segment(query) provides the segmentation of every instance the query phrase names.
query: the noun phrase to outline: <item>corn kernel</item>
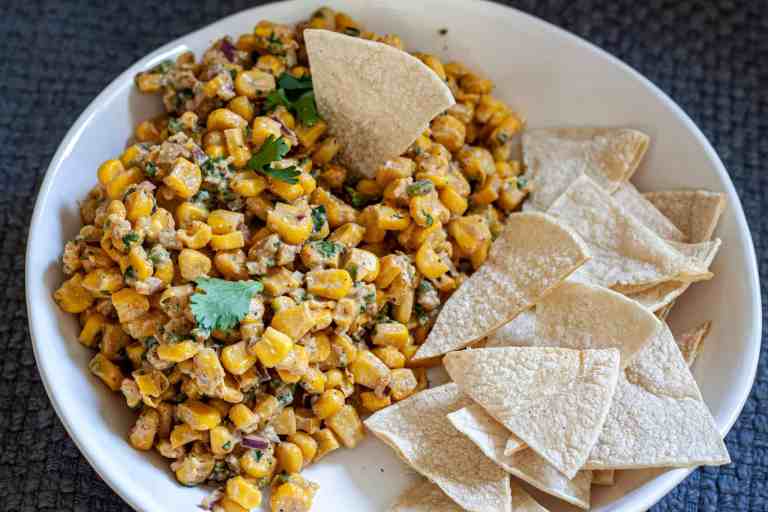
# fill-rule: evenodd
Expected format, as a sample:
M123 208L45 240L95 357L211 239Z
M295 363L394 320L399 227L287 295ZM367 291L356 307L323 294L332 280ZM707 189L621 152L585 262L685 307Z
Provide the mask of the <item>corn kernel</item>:
M124 377L119 367L114 364L102 354L98 353L93 357L89 363L89 368L92 373L98 377L113 391L117 391L119 390Z
M296 127L295 131L300 143L305 147L308 148L312 147L315 143L327 130L327 124L322 120L318 120L314 125L310 126L303 125L303 124Z
M235 438L230 430L226 426L220 425L210 430L210 439L211 451L216 455L224 455L229 453L234 449L236 442Z
M319 460L329 453L339 448L340 445L333 431L327 428L325 428L318 431L312 435L318 446L315 461Z
M234 375L242 375L256 363L257 357L249 353L245 341L242 341L228 346L221 350L221 361L224 367L229 372Z
M100 165L97 172L98 180L102 185L106 185L114 179L114 178L125 171L124 167L121 161L116 159L112 159L106 161Z
M237 429L247 433L257 429L261 418L245 405L241 403L234 405L229 411L228 416Z
M327 418L331 416L341 409L345 401L345 397L343 393L337 389L331 389L323 392L312 406L312 410L318 418L323 419Z
M283 241L289 244L302 244L309 238L312 232L313 224L312 218L307 209L283 203L277 203L274 208L267 215L267 226L275 232L278 233Z
M343 245L348 249L356 247L362 240L365 232L365 228L359 224L355 223L348 223L339 227L330 235L329 240Z
M97 268L88 273L82 280L81 286L95 297L108 297L113 293L123 288L125 285L123 275L118 268Z
M207 276L211 269L212 264L210 259L205 254L193 249L184 249L180 251L178 258L179 270L182 277L189 282L201 277Z
M157 348L157 355L159 359L176 363L188 360L195 356L201 348L201 345L191 340L185 340L180 342L171 344L160 344Z
M221 423L221 416L218 410L202 402L195 400L188 400L183 403L178 405L176 412L180 420L189 425L195 430L202 431L209 430Z
M136 167L131 167L113 178L105 187L108 198L114 200L121 199L130 186L139 183L143 177L142 171Z
M148 311L150 306L147 297L140 294L131 288L124 288L112 294L112 303L118 315L120 322L128 322L141 316Z
M238 249L244 247L245 243L244 237L242 231L236 231L234 232L222 235L212 235L211 237L210 244L211 248L217 251L224 251Z
M342 407L333 415L325 420L326 424L330 427L344 446L348 448L354 448L365 436L363 425L355 409L352 405L348 404Z
M298 429L311 435L320 430L321 420L315 416L310 409L300 408L295 409L295 415Z
M236 193L243 197L249 198L258 196L262 192L268 187L268 183L266 179L252 171L246 171L237 174L230 182L230 188Z
M260 490L253 484L241 476L236 476L228 480L226 486L226 496L247 510L261 506L262 496Z
M351 363L349 368L354 378L355 383L375 390L382 389L389 383L390 377L390 370L383 362L370 351L364 350L359 353L355 361Z
M263 116L259 116L254 118L252 123L251 142L255 149L260 147L270 136L276 139L280 137L282 133L281 126L279 122L269 117Z
M213 111L208 115L207 122L207 130L223 130L233 128L243 128L248 125L247 121L237 114L228 109L220 108Z
M371 412L375 412L388 406L391 404L391 398L388 396L379 397L375 392L369 391L360 393L360 398L362 407Z
M406 359L405 355L393 346L385 346L381 347L373 348L372 352L380 359L391 369L401 368L405 366Z
M301 338L310 331L315 324L315 319L309 307L308 302L304 302L299 305L284 308L274 314L271 324L271 326L279 331L288 335L295 341Z
M346 296L351 290L353 283L351 276L346 270L336 269L328 269L324 270L314 270L307 273L306 276L307 289L310 293L326 298L336 300Z
M315 189L312 195L312 203L324 206L326 210L327 219L331 228L335 228L349 222L356 222L358 213L356 209L336 197L324 188L320 187Z
M276 467L277 462L274 456L271 452L266 452L259 450L248 450L238 459L240 467L249 477L256 478L260 478L271 477Z
M465 212L468 206L468 202L466 198L461 195L451 186L447 186L440 190L439 195L440 201L449 209L452 214L461 215Z
M301 385L306 392L310 394L318 394L323 393L325 389L326 377L324 373L318 369L310 367L307 370L301 378Z
M379 259L376 255L368 251L361 249L353 248L346 253L344 268L352 276L353 280L358 280L366 282L372 282L376 280L380 270Z
M270 368L275 366L287 357L293 346L293 341L289 336L271 327L268 327L259 341L255 345L252 350L264 366Z
M318 444L313 437L304 432L296 432L288 437L288 441L299 447L302 453L304 464L308 464L314 460L316 453L317 455Z
M275 454L280 468L289 473L296 473L300 472L303 465L303 454L300 448L294 443L283 441L275 448Z
M160 419L157 411L150 408L144 409L129 433L129 441L134 448L146 451L152 448L158 428Z
M171 189L175 194L184 199L188 199L194 195L199 191L202 180L202 172L199 166L182 157L178 157L174 162L168 175L163 179L163 183Z
M430 242L424 242L418 250L415 261L416 266L421 273L426 277L431 279L438 278L449 270L449 266L435 251Z
M239 128L224 129L224 134L227 150L232 160L232 165L236 168L242 168L247 164L251 157L251 152L245 142L243 130Z

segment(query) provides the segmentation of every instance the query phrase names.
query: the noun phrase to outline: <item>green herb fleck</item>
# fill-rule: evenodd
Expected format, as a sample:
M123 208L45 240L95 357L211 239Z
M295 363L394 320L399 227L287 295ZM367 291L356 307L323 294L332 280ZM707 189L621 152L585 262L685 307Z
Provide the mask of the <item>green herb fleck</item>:
M351 36L356 37L360 35L360 31L358 28L352 27L348 27L343 30L344 34Z
M257 449L253 449L250 453L252 458L253 458L258 462L261 460L264 454L263 454L262 450Z
M347 270L351 277L353 281L357 281L357 276L358 266L355 264L349 264Z
M151 178L153 178L156 176L158 169L155 163L153 162L147 162L145 165L144 171L147 176Z
M424 215L426 219L426 226L429 227L433 225L434 221L434 220L431 214L424 212L422 212Z
M286 141L281 137L276 138L271 134L265 141L257 152L252 156L247 165L248 169L258 171L275 180L282 181L291 184L298 184L297 178L301 173L295 166L291 166L284 169L275 169L271 167L272 163L282 159L289 152L290 148Z
M322 229L325 224L327 218L326 215L326 210L325 206L321 205L312 209L311 215L313 223L313 233L319 233Z
M179 132L183 131L183 124L179 119L175 118L171 118L168 122L168 129L171 134L175 134Z
M298 116L300 121L307 126L313 126L319 119L319 117L316 106L311 77L307 76L297 78L287 73L283 73L278 77L276 89L268 94L265 107L269 112L279 105L283 106Z
M143 340L143 343L146 350L147 351L151 350L153 347L159 344L158 340L153 336L149 336Z
M517 188L520 190L524 189L527 185L528 184L528 180L525 178L517 178L516 182L517 184Z
M375 200L375 198L362 194L350 186L344 187L350 198L350 204L356 208L361 208L365 206Z
M140 241L140 237L137 233L131 232L122 237L122 240L125 246L130 246Z
M432 191L435 188L430 180L419 180L407 186L406 190L407 194L411 197L425 195Z
M425 279L422 279L417 289L419 293L427 293L433 290L434 289L431 283Z
M414 306L414 313L419 324L423 326L429 322L429 318L427 314L423 308L419 303Z
M259 281L240 281L236 282L213 278L199 278L195 280L198 287L203 293L199 291L192 295L190 308L199 327L212 330L233 328L249 312L251 300L254 294L261 292L263 287Z
M326 258L332 258L338 254L341 250L341 245L331 241L327 240L323 240L316 243L317 250Z
M222 445L222 449L224 450L228 450L230 449L232 445L231 441L227 441Z
M127 267L124 273L124 278L127 280L131 280L136 279L136 276L134 268L132 266L128 266L130 267Z
M152 69L151 71L156 73L165 74L173 68L174 64L173 60L164 60Z

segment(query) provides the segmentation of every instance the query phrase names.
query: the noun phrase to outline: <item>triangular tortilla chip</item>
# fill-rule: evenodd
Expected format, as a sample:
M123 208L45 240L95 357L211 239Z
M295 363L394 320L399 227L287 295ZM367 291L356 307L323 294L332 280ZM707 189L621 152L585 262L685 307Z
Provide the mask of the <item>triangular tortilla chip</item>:
M521 313L516 317L489 335L485 343L484 348L519 346L536 346L536 312L534 307Z
M686 242L686 235L681 232L674 224L636 189L634 185L628 182L623 182L613 194L614 199L630 214L663 239L681 242Z
M665 322L669 314L676 303L676 298L668 304L664 306L655 312L656 316L661 320Z
M512 508L513 512L548 512L548 510L533 499L518 483L511 481Z
M671 280L694 281L711 278L711 274L696 261L682 254L670 243L663 240L633 217L625 212L617 202L588 177L582 176L571 185L553 204L548 213L560 219L571 227L582 237L589 248L592 258L573 276L578 280L599 284L606 287L644 285L650 285Z
M462 391L483 407L488 413L566 476L572 479L586 460L600 433L613 397L619 372L619 353L617 349L583 351L546 347L509 347L472 349L447 354L443 360L446 370Z
M476 449L475 445L453 427L447 418L448 414L471 404L471 400L462 394L456 385L452 383L423 391L374 414L365 421L365 425L379 438L393 448L406 463L440 487L444 493L463 508L475 512L510 511L510 493L507 474Z
M404 152L428 126L432 119L456 102L444 81L418 59L391 46L326 30L308 29L303 32L310 64L316 101L319 112L341 145L340 157L348 167L368 177L374 177L377 167Z
M651 311L655 312L670 304L687 290L691 283L679 281L668 281L643 290L630 292L624 291L629 297ZM700 262L703 268L709 269L721 245L721 241L717 239L713 241L707 241L694 244L671 244L682 253Z
M499 465L506 471L544 492L582 508L588 509L590 502L590 485L592 477L591 471L579 471L573 479L569 479L530 449L519 450L509 456L503 453L510 432L483 410L476 410L473 416L477 421L473 423L467 423L454 414L448 416L455 428L468 437L486 456Z
M637 168L649 144L648 136L636 130L617 128L562 128L560 129L541 129L528 131L522 137L524 160L527 169L526 176L532 183L533 187L526 204L528 208L544 211L579 177L586 174L609 193L613 192L622 182L627 181Z
M609 486L614 485L615 481L615 470L595 470L593 473L592 485L596 485Z
M680 190L676 191L653 192L644 194L646 198L672 222L679 230L685 234L689 243L696 243L708 240L712 237L718 221L726 206L726 196L722 193L717 193L701 190Z
M532 306L583 264L589 257L584 244L574 232L548 215L533 212L510 215L504 229L492 246L487 260L446 302L427 338L413 357L413 361L434 357L465 347L478 340Z
M407 490L397 499L396 503L389 508L389 512L463 512L464 510L442 492L440 488L427 479L421 478L418 483Z
M720 465L730 463L730 458L713 418L703 401L699 389L679 351L668 327L664 325L658 336L640 353L620 377L617 391L600 437L584 468L593 469L629 469L659 467L688 467L702 465Z
M704 339L709 333L711 326L711 321L707 321L700 325L675 337L675 341L688 367L692 366L701 349L701 345Z
M488 415L480 405L474 403L447 415L450 422L457 430L467 435L467 432L475 431L476 437L474 434L469 436L477 445L483 438L482 434L493 430L498 425L497 421ZM505 443L504 454L509 455L526 448L525 443L514 435L504 429L504 435L507 436ZM489 443L488 446L483 446L482 449L486 454L495 450L496 441L489 437L484 440Z
M661 328L661 323L651 312L621 294L599 286L570 281L566 281L539 303L536 307L536 336L538 340L537 345L579 349L597 349L616 348L621 352L621 368L626 367L640 350L649 343Z

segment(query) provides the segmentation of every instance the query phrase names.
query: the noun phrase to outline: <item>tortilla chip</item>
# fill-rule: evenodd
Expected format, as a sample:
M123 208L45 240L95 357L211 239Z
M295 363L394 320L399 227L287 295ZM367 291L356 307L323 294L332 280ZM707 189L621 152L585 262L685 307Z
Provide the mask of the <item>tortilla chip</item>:
M636 189L634 185L628 182L623 182L613 194L614 199L631 215L663 239L681 242L686 242L686 236L676 226Z
M510 432L482 409L475 411L473 416L477 421L471 424L464 421L457 421L457 416L449 415L452 424L472 441L486 456L499 465L506 471L544 492L582 508L588 509L590 502L590 487L592 476L591 471L579 471L574 479L570 480L530 449L520 450L511 455L504 455L504 447Z
M665 322L676 302L676 299L671 302L655 312L656 316L661 320Z
M488 413L566 476L572 479L584 463L597 440L608 413L619 373L619 351L615 349L582 351L547 347L509 347L472 349L447 354L443 360L446 370L462 391L483 407Z
M398 499L396 503L389 508L389 512L432 512L436 511L447 512L464 512L462 508L444 494L439 487L423 477L419 482L403 493Z
M452 425L459 431L467 435L467 432L476 431L476 435L468 436L477 444L484 441L477 441L483 439L482 434L493 430L498 423L484 411L482 407L474 403L447 415L447 416ZM525 443L514 435L505 430L504 434L506 438L504 451L504 455L509 455L526 448ZM481 448L486 454L495 450L495 441L489 437L484 440L489 444Z
M675 337L675 341L685 361L689 368L692 366L701 349L701 345L704 339L709 333L711 326L711 321L707 321L695 328Z
M716 193L703 190L679 190L648 193L644 194L646 198L686 235L688 242L693 243L701 242L711 239L719 219L726 206L726 196L722 193Z
M703 401L699 390L667 326L663 325L659 335L640 353L620 377L617 391L600 437L584 468L591 469L629 469L659 467L689 467L701 465L720 465L730 463L730 458L713 418Z
M687 290L691 283L679 281L669 281L667 282L658 284L644 290L626 293L632 299L651 311L657 311L670 304ZM713 241L707 241L695 244L671 244L682 253L700 262L702 268L709 269L721 245L721 241L717 239Z
M536 316L535 307L521 313L516 317L489 335L484 346L485 348L518 346L536 346Z
M536 308L536 321L535 328L538 346L548 346L578 349L596 349L617 348L621 355L621 368L626 367L640 350L649 343L661 328L661 323L651 312L621 294L599 286L570 281L566 281L539 303Z
M609 486L614 485L615 481L615 470L595 470L593 473L592 485L596 485Z
M591 178L609 193L615 190L635 172L649 144L648 136L636 130L617 128L562 128L530 130L522 136L524 160L527 169L526 176L532 183L533 188L526 203L527 207L535 210L546 211L571 183L584 174Z
M542 506L531 497L518 483L511 481L512 509L515 512L548 512L547 509Z
M510 215L504 229L492 246L487 260L446 302L427 338L413 357L413 361L434 357L465 347L478 340L532 306L583 264L589 257L584 244L574 232L546 214L531 212Z
M464 509L475 512L510 511L510 493L507 474L485 456L463 435L454 429L446 415L471 404L471 400L460 392L457 385L451 383L423 391L374 414L365 421L366 426L379 438L393 448L404 461L441 488L443 492Z
M548 212L570 226L582 237L589 248L592 258L574 275L575 279L608 287L622 286L649 285L671 280L694 281L711 278L711 274L696 260L685 256L670 243L663 240L633 217L625 212L617 202L588 177L584 176L578 179L557 199Z
M368 177L373 177L379 166L404 152L428 126L432 119L456 102L444 81L418 59L391 46L326 30L308 29L303 32L310 64L316 101L319 112L341 145L340 157L348 167Z

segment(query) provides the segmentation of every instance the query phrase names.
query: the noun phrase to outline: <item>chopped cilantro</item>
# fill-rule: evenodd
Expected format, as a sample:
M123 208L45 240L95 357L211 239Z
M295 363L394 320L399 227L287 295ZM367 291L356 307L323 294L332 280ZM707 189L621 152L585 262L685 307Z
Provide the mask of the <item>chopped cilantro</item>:
M224 450L228 450L231 448L232 444L232 442L231 441L227 441L222 445L222 449Z
M357 276L358 266L355 264L349 264L347 270L351 277L353 281L357 281Z
M170 60L165 60L160 63L150 70L155 73L165 74L172 69L174 65L174 61Z
M235 282L212 278L197 278L196 282L198 287L203 293L199 291L192 295L190 307L198 326L207 329L229 329L235 326L248 313L252 296L264 289L259 281L239 281Z
M349 186L344 188L350 197L350 203L356 208L360 208L368 204L373 199L366 195L362 194L353 188Z
M263 456L263 451L258 449L254 449L250 451L251 457L255 459L257 463L258 462L259 462Z
M423 326L429 322L429 318L427 314L423 308L419 303L414 306L414 313L419 324Z
M214 158L209 158L203 163L201 167L206 176L210 176L216 172L216 168L219 164L225 160L224 157L216 157Z
M278 392L276 397L278 401L281 405L286 406L292 403L294 398L294 394L291 387L286 386L286 387L281 388Z
M313 223L313 233L319 233L322 229L325 224L327 218L326 215L326 210L325 206L321 205L312 209L311 215Z
M434 289L431 283L425 279L422 279L417 289L419 293L427 293L433 290Z
M341 246L333 241L326 240L322 240L317 242L316 246L318 250L324 257L328 258L332 258L341 251Z
M316 106L311 77L305 76L297 78L287 73L283 73L278 77L277 84L277 88L267 96L266 107L268 111L273 109L279 105L283 106L297 115L302 123L308 126L312 126L318 121L319 117Z
M427 194L433 190L434 186L430 180L419 180L406 187L407 194L411 197L423 195Z
M135 271L132 266L128 266L125 271L124 274L125 279L128 280L136 279L136 276Z
M282 181L291 184L298 184L298 177L301 173L294 165L284 169L275 169L271 167L272 162L280 160L289 152L290 148L283 137L276 138L270 134L257 152L252 156L247 165L248 169L258 171L275 180Z
M129 233L123 236L122 239L124 245L129 246L138 242L139 242L140 238L139 234L133 232L129 232Z
M424 212L423 212L425 216L426 220L426 226L429 227L433 225L434 221L434 220L431 214Z
M168 129L171 134L175 134L184 130L182 129L184 128L182 123L179 119L175 118L171 118L168 122Z
M375 303L376 299L376 292L371 292L365 296L364 300L366 304L370 304Z
M517 188L521 190L527 186L528 182L529 181L525 178L517 178L516 182L517 184Z
M155 163L153 162L146 162L144 171L147 176L151 178L155 177L157 173L157 167Z
M350 36L356 37L360 35L360 31L358 28L352 27L348 27L344 29L343 33Z

